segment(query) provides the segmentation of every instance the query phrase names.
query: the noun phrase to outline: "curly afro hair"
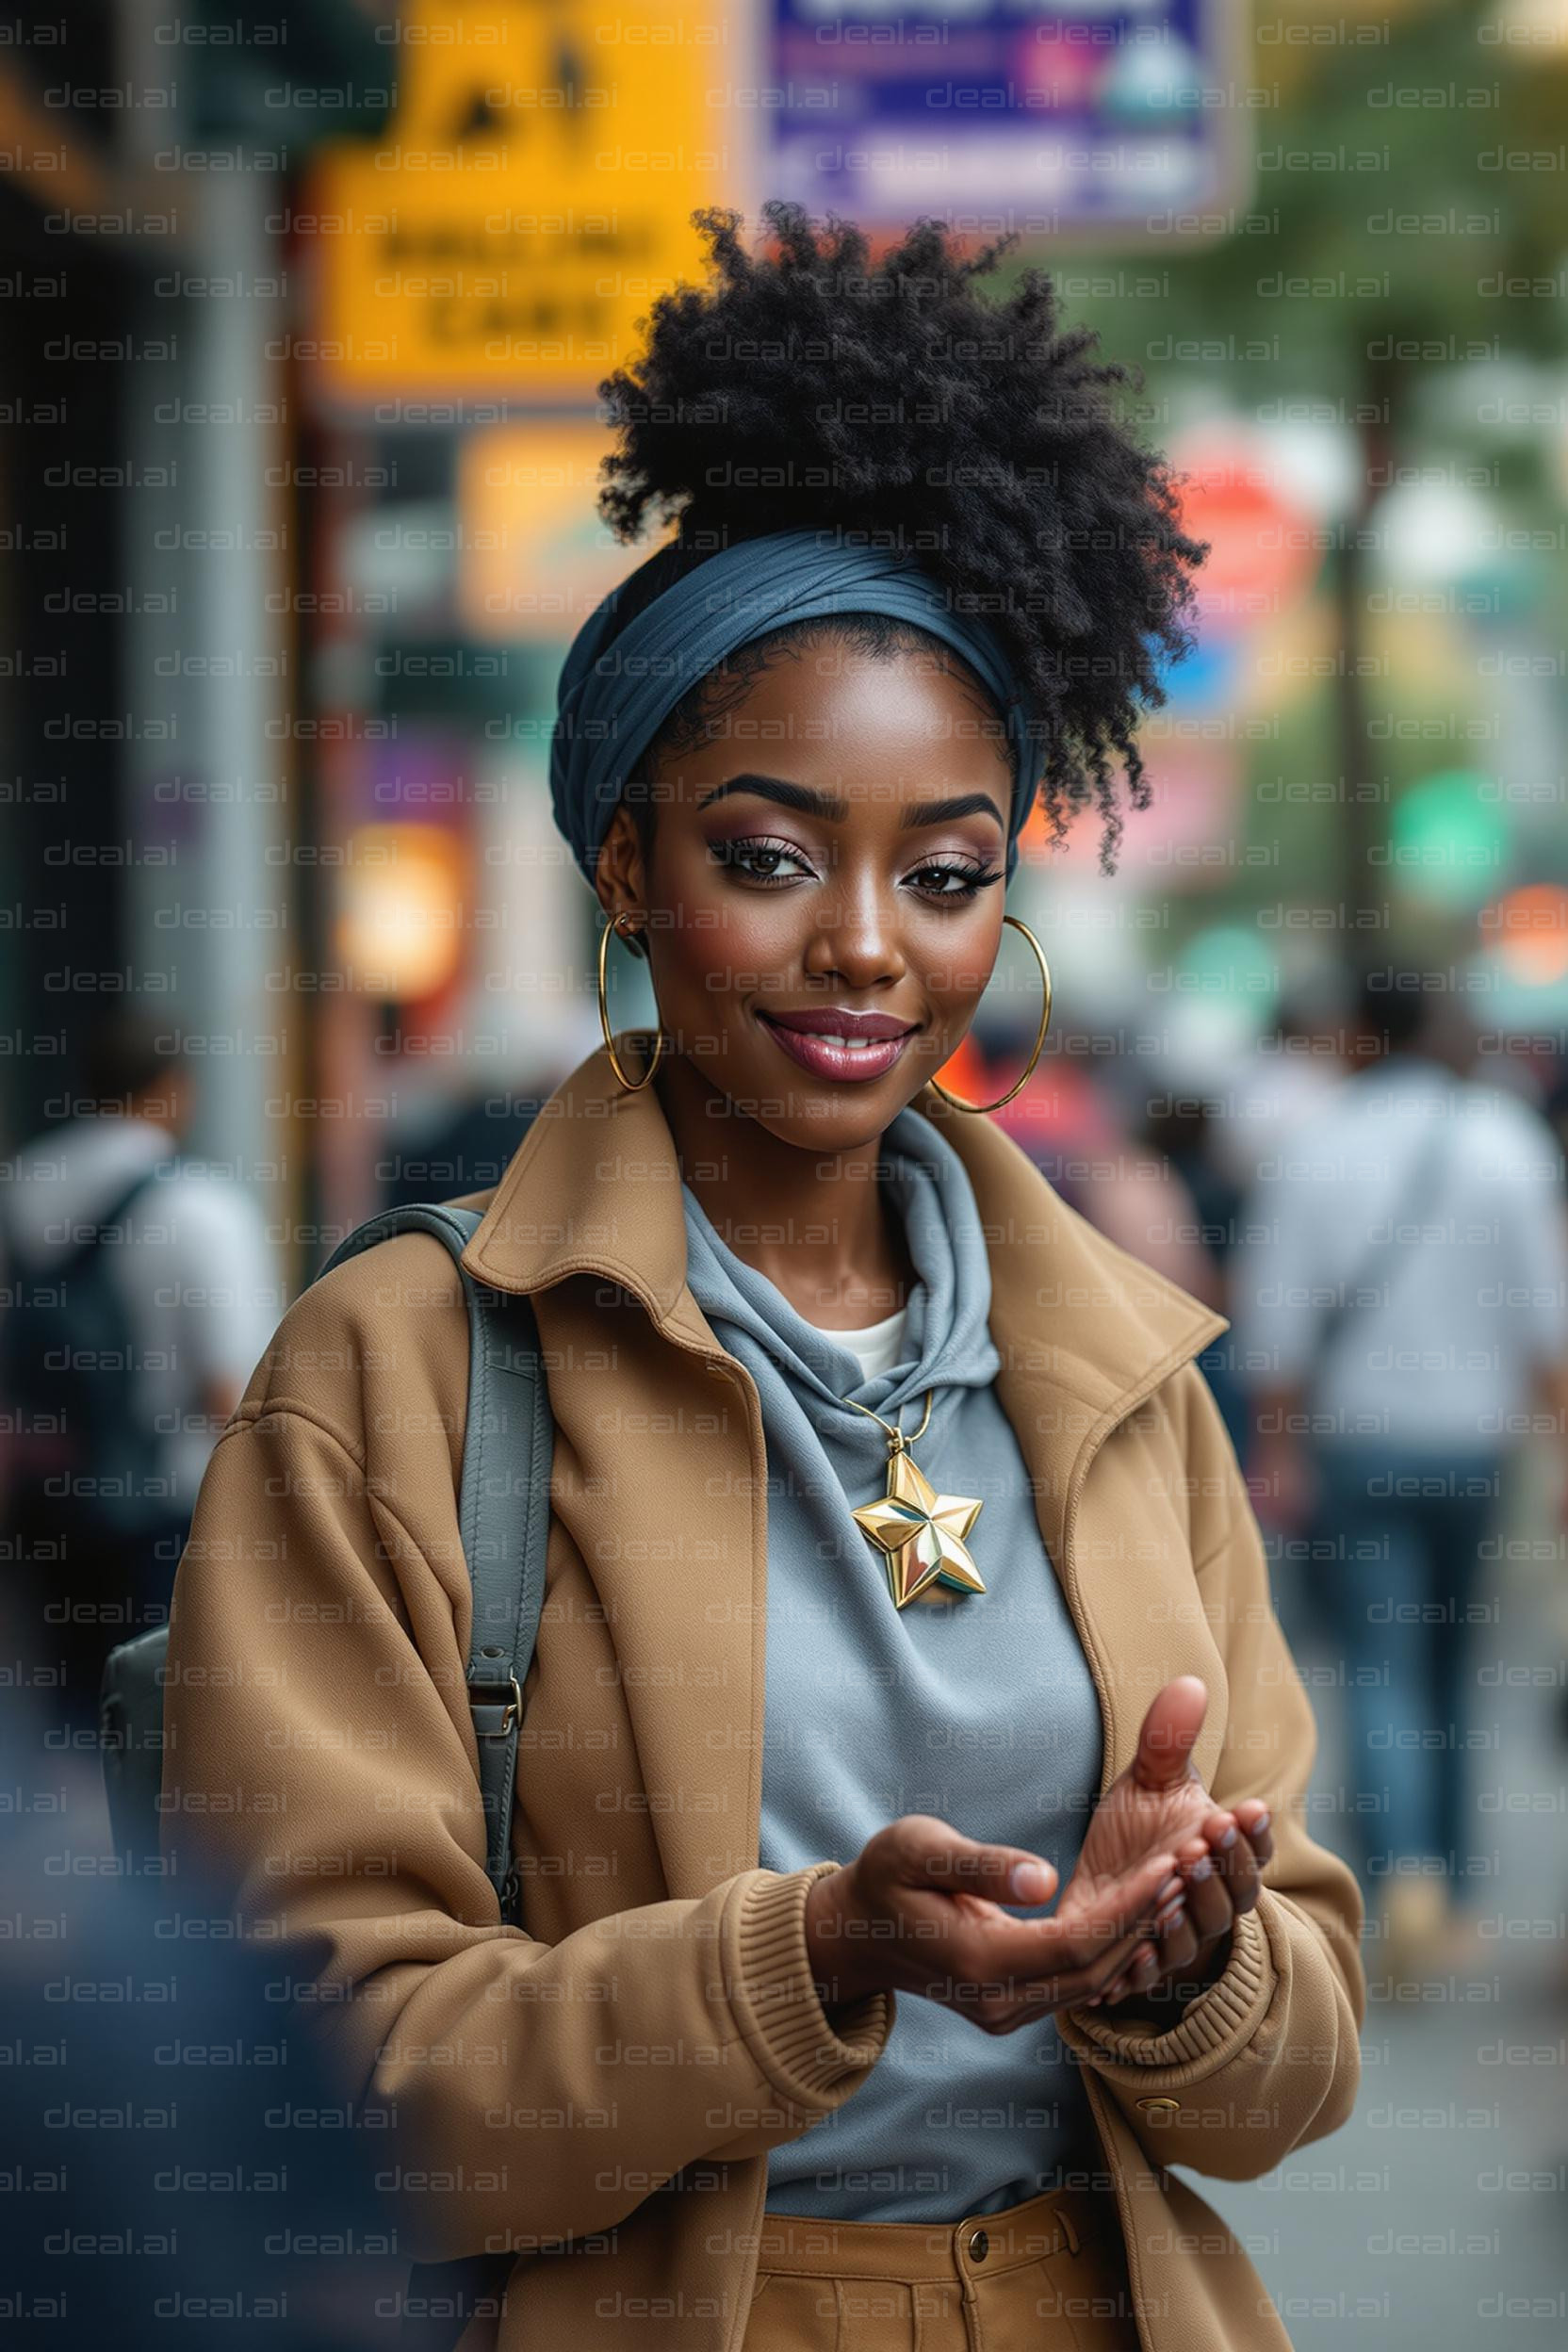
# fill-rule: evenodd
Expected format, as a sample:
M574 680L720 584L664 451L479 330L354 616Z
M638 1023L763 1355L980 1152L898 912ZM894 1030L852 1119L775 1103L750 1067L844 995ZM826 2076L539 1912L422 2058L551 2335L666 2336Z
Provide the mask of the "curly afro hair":
M712 206L692 216L710 245L713 282L700 290L682 285L654 303L643 355L598 386L619 445L604 463L599 514L624 542L654 521L677 533L622 586L619 627L678 577L727 544L774 531L816 529L908 557L947 587L956 608L983 615L1004 643L1022 685L1041 764L1039 794L1054 837L1092 796L1103 816L1101 867L1111 874L1122 829L1113 761L1124 762L1132 807L1147 808L1151 792L1134 736L1143 710L1165 703L1158 659L1190 652L1191 571L1209 550L1181 532L1174 478L1116 414L1109 387L1142 378L1120 364L1092 364L1093 331L1059 329L1055 288L1042 269L1027 269L1005 302L986 300L976 285L1017 240L1016 231L967 257L939 220L921 220L874 268L864 232L830 214L820 236L802 205L776 200L761 207L773 248L759 256L743 245L739 212ZM690 690L648 747L644 765L694 739L785 642L835 631L875 652L931 640L906 623L858 616L783 624ZM639 775L627 794L645 833L645 776ZM941 647L951 663L982 694L967 664Z

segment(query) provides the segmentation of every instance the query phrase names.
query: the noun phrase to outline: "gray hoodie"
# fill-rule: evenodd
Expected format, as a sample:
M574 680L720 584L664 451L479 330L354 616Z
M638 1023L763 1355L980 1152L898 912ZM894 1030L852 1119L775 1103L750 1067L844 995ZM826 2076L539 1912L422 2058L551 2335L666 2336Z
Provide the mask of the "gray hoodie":
M849 1862L875 1832L905 1813L933 1813L973 1838L1016 1843L1051 1860L1067 1885L1100 1784L1102 1727L1095 1688L1039 1531L1026 1465L992 1386L1001 1361L989 1332L990 1263L964 1165L926 1118L906 1109L886 1132L877 1175L903 1220L918 1280L910 1295L904 1363L867 1380L855 1355L796 1314L774 1284L733 1253L685 1186L689 1285L719 1338L758 1383L768 1449L768 1605L760 1866L786 1873L828 1856ZM854 2221L945 2222L1003 2208L1098 2169L1102 2159L1077 2070L1049 2018L993 2038L941 2003L901 1992L893 2033L865 2084L833 2115L769 2157L768 2211ZM843 1399L852 1396L913 1435L933 1388L931 1418L912 1456L938 1492L983 1499L967 1544L987 1591L895 1609L883 1558L850 1514L886 1491L888 1437ZM1044 1916L1053 1905L1017 1905L1016 1917Z

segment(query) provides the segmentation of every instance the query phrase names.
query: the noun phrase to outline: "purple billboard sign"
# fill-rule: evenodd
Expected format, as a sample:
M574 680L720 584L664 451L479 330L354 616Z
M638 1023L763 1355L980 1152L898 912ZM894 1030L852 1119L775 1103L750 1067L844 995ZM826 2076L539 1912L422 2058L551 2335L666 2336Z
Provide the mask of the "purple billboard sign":
M936 214L959 228L1181 233L1180 220L1244 201L1251 147L1248 125L1258 96L1235 76L1244 12L1223 0L1140 0L1060 6L1029 0L890 0L886 7L825 0L764 0L766 193L798 199L816 215L830 207L868 226L902 227L919 214Z

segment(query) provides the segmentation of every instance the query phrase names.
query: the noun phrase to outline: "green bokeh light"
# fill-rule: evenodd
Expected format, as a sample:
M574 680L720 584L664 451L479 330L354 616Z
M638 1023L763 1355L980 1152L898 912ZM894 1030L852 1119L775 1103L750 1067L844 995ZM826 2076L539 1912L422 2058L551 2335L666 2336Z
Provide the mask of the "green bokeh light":
M1477 771L1454 770L1432 776L1406 792L1394 809L1387 856L1395 886L1410 895L1449 907L1477 908L1494 896L1506 879L1511 846L1511 827L1501 804L1491 797L1491 780Z
M1271 1015L1280 991L1281 976L1277 957L1257 934L1238 923L1213 925L1192 936L1177 957L1177 987L1184 996L1233 1004L1260 1024Z

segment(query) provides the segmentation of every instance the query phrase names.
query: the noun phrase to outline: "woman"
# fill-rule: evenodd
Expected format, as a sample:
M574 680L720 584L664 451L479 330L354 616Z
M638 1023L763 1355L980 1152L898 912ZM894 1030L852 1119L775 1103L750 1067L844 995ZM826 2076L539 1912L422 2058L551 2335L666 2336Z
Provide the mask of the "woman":
M1122 429L1037 274L997 307L931 223L871 273L859 236L770 205L776 253L750 256L732 215L709 215L716 280L659 304L644 359L606 386L622 438L603 505L628 539L662 505L680 529L584 626L564 669L552 777L557 820L600 902L604 1044L556 1090L490 1200L466 1264L535 1306L555 1427L547 1599L526 1699L514 1833L527 1929L503 1926L490 1889L464 1675L472 1610L455 1511L467 1367L463 1305L439 1245L407 1235L336 1269L293 1308L209 1471L172 1624L166 1851L220 1872L238 1910L286 1952L364 2108L384 2123L406 2251L429 2262L512 2251L504 2311L473 2319L464 2345L664 2344L690 2352L1036 2346L1251 2352L1287 2340L1244 2252L1168 2164L1250 2178L1344 2121L1355 2096L1363 1999L1355 1880L1302 1826L1314 1723L1273 1618L1256 1521L1196 1357L1226 1323L1067 1211L1016 1146L931 1083L969 1028L1003 943L1002 892L1037 789L1054 823L1093 794L1115 846L1114 754L1143 789L1132 734L1158 645L1178 651L1188 565L1167 476ZM604 956L611 933L647 955L657 1036L612 1035ZM189 1666L237 1660L221 1696Z

